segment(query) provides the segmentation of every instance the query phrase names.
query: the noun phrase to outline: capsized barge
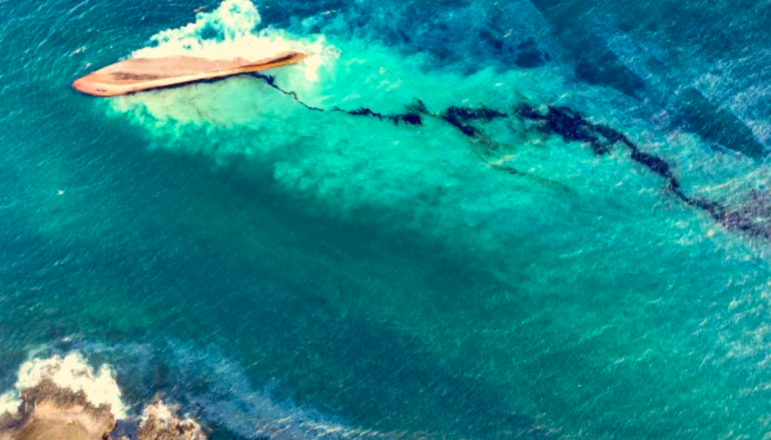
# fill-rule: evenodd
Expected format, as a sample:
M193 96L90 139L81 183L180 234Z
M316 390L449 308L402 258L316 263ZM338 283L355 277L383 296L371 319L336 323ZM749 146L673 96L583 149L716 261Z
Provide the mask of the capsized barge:
M251 61L240 58L229 60L213 60L184 56L178 56L159 58L133 58L107 66L75 81L72 86L80 92L91 95L104 97L113 96L207 80L217 79L240 74L260 71L295 64L306 58L305 54L298 52L285 52L270 58L257 61Z

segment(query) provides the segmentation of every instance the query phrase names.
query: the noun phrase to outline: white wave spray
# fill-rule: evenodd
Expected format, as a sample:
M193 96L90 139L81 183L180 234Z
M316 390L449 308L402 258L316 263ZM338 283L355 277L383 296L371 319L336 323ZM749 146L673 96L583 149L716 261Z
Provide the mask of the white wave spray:
M35 357L27 361L20 366L16 383L13 389L0 396L0 414L6 411L11 414L16 414L23 391L34 387L46 380L50 380L61 389L71 390L74 394L82 392L93 406L108 405L117 420L126 418L126 411L121 398L121 391L115 379L113 369L107 365L102 365L96 370L91 367L80 353L70 353L64 356L57 355L44 359Z
M225 59L242 58L252 61L256 61L274 56L278 53L289 51L300 51L310 56L303 61L301 69L307 80L313 81L317 79L317 70L322 61L321 56L325 47L324 37L300 39L292 38L283 31L269 28L257 31L261 23L261 17L257 8L249 0L226 0L212 12L198 14L195 21L181 28L165 30L152 37L152 47L136 50L131 56L138 58L154 58L185 55L213 59Z

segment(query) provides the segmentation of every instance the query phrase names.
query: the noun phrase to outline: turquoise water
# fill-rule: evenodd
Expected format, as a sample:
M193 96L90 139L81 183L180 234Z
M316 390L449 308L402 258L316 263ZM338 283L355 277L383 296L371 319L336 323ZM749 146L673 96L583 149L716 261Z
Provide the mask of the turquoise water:
M95 364L112 364L130 409L160 392L211 427L215 438L762 438L771 433L769 343L768 169L763 159L768 140L762 44L736 48L738 35L767 43L762 18L752 19L761 3L734 5L738 22L721 3L702 17L696 5L588 3L394 2L153 2L60 2L0 2L0 16L8 17L0 35L8 58L2 71L0 222L0 389L12 386L18 366L31 356L78 351ZM304 64L253 76L101 100L77 94L69 86L76 77L125 57L186 53L217 58L287 48L312 54ZM730 44L694 39L706 24L723 30ZM412 115L420 124L388 120L392 115ZM667 162L668 175L649 158ZM558 110L569 119L546 119Z

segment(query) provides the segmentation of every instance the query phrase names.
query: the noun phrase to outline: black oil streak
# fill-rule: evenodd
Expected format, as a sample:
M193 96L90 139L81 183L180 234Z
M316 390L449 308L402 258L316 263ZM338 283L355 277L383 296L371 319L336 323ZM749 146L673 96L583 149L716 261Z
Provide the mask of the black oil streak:
M643 165L656 174L667 180L667 188L687 205L700 209L728 230L739 230L751 236L771 239L771 230L752 221L751 216L757 216L758 206L765 206L764 201L755 195L754 202L756 206L733 211L718 202L699 197L691 197L682 192L680 182L672 173L669 164L660 157L641 151L638 146L622 134L609 127L591 123L583 119L577 112L561 107L550 107L545 115L538 112L528 105L521 105L518 112L521 119L539 121L546 124L540 126L541 131L559 134L567 141L576 141L589 143L597 155L607 154L612 146L619 143L625 145L629 151L632 160Z
M481 120L482 121L489 121L498 118L504 118L509 116L502 112L484 107L477 109L462 107L451 106L442 114L442 119L459 129L464 134L469 137L473 136L478 133L476 128L468 124L468 122Z
M542 131L558 133L567 141L582 142L588 143L596 154L601 155L609 153L612 145L619 141L622 135L607 127L591 124L571 109L564 107L550 107L547 115L542 115L529 106L522 105L519 112L520 116L525 119L543 121L544 125L540 127Z
M565 141L588 143L596 155L607 155L617 143L626 146L632 160L644 166L667 181L667 188L687 205L700 209L728 230L739 230L751 236L771 239L771 231L762 225L753 222L750 216L757 216L757 209L751 207L733 211L718 202L699 197L691 197L682 192L679 180L672 174L670 166L664 159L643 151L623 134L607 126L592 123L583 118L578 112L566 107L549 106L545 114L540 113L530 105L521 104L515 114L522 120L539 122L538 128L541 132L559 134ZM416 100L414 104L407 107L408 112L403 114L382 114L365 107L354 110L344 110L336 107L332 110L355 116L371 117L392 122L396 125L422 125L421 114L436 116L453 126L469 137L478 137L478 129L469 123L476 121L489 121L510 116L500 111L486 107L476 108L451 106L439 115L431 113L422 101ZM275 84L275 77L254 72L253 77L261 79L269 86L292 98L309 110L325 112L326 110L308 105L301 100L295 92L285 90ZM496 166L492 168L516 175L530 176L509 166ZM763 200L758 199L756 194L757 204L765 207ZM531 176L549 183L555 183L547 179Z
M255 77L261 79L269 86L275 89L288 96L290 96L297 102L303 106L310 110L324 112L324 109L319 108L311 106L305 103L297 96L296 92L292 91L287 91L275 84L275 77L270 75L263 74L257 73L251 73Z
M355 110L346 110L335 107L335 110L355 116L366 116L375 117L381 120L389 120L398 126L401 121L406 125L422 125L422 119L418 113L412 112L401 114L383 114L375 112L370 109L365 107Z
M335 107L334 110L356 116L366 116L375 117L381 120L385 119L390 121L397 125L401 122L407 125L422 125L422 120L419 114L415 112L411 112L403 114L383 114L375 112L368 108L363 107L356 110L346 110ZM324 112L326 110L319 108L313 107L300 100L295 91L287 91L276 85L274 76L257 73L254 73L253 76L263 80L269 86L292 98L305 107L311 110Z

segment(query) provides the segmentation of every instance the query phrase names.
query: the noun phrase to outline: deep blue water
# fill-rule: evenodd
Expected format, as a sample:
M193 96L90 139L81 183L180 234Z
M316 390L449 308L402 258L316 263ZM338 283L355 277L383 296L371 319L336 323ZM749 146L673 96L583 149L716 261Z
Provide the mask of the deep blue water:
M458 1L229 1L41 2L0 0L0 39L6 56L0 74L0 177L0 391L12 387L20 364L31 357L78 351L92 363L112 365L127 405L136 411L158 392L200 419L220 438L699 438L765 438L771 409L768 170L765 157L771 138L768 2L720 2ZM272 72L273 80L251 76L103 100L77 94L69 85L77 77L123 58L185 52L215 58L283 48L288 45L313 55L305 64ZM412 115L420 125L388 120L392 115Z

